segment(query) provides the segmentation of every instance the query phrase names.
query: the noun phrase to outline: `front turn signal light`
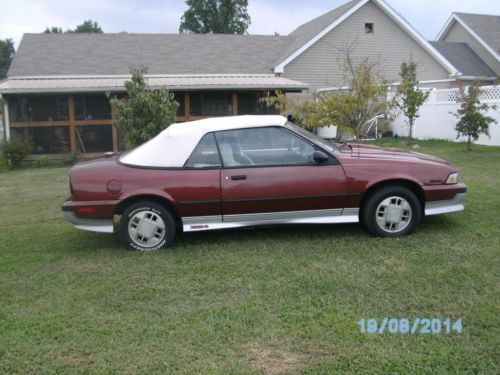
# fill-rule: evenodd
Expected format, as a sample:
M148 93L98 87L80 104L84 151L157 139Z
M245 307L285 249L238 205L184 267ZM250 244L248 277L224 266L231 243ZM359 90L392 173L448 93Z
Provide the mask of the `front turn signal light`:
M446 181L446 184L454 184L458 183L459 177L457 172L453 173L451 173L448 177Z

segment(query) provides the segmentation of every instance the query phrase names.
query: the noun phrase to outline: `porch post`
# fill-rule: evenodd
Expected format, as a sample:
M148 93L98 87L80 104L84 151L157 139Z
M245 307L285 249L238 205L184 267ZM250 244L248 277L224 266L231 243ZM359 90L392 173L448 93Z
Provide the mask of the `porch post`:
M9 109L7 101L5 97L3 97L3 108L4 118L5 136L5 141L10 141L10 122Z
M238 100L237 93L232 93L232 111L233 111L232 115L238 115Z
M113 152L116 153L118 152L118 136L117 129L115 126L111 125L112 127L112 144ZM114 105L112 103L111 105L111 114L112 122L115 118L116 114L116 109Z
M184 114L188 122L190 119L190 95L187 91L185 94L184 103Z
M74 98L71 94L68 98L68 119L70 138L70 150L72 154L75 154L77 150L76 143L76 134L75 117Z

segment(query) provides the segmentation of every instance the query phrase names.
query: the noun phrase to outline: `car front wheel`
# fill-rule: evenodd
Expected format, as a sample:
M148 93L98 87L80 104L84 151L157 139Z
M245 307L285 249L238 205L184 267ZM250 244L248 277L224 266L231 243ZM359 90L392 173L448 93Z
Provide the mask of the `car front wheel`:
M410 190L401 186L388 186L374 192L372 195L367 198L365 205L362 210L362 222L370 233L375 236L388 237L398 237L412 233L420 221L422 214L421 204L414 193Z
M133 249L143 251L151 251L169 247L174 240L176 227L174 219L168 210L156 203L143 201L133 204L126 208L121 217L119 228L120 237L127 246Z

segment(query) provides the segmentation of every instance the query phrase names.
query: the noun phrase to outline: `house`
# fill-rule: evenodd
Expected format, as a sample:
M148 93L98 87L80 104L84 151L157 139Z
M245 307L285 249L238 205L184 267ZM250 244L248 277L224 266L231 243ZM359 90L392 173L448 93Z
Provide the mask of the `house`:
M309 97L319 91L326 91L343 86L343 49L352 46L352 57L378 59L387 79L398 83L401 63L411 59L417 63L419 79L423 85L434 87L451 87L462 77L478 76L489 79L494 70L468 42L427 41L393 9L382 0L353 0L300 26L287 36L246 35L146 34L25 34L9 70L7 80L0 83L0 94L3 98L6 139L23 134L32 137L36 154L57 155L67 151L90 154L122 149L121 135L111 126L113 114L109 104L109 96L124 94L124 80L129 79L129 66L147 65L149 82L152 87L165 87L172 91L180 105L177 115L178 122L212 116L269 113L274 112L260 103L261 96L278 91L302 97Z

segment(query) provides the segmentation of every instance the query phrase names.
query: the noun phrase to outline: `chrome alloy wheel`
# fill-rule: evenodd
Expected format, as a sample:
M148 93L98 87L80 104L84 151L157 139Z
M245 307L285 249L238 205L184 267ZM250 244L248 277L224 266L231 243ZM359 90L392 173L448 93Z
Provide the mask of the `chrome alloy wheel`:
M166 231L166 227L162 218L156 213L152 211L147 210L143 211L140 211L134 214L129 221L128 228L128 233L133 242L141 247L149 248L150 247L154 247L161 243L165 237Z
M411 221L412 217L412 209L410 204L406 199L399 196L392 196L385 199L377 206L376 213L376 220L377 224L383 231L391 233L396 233L405 229Z

